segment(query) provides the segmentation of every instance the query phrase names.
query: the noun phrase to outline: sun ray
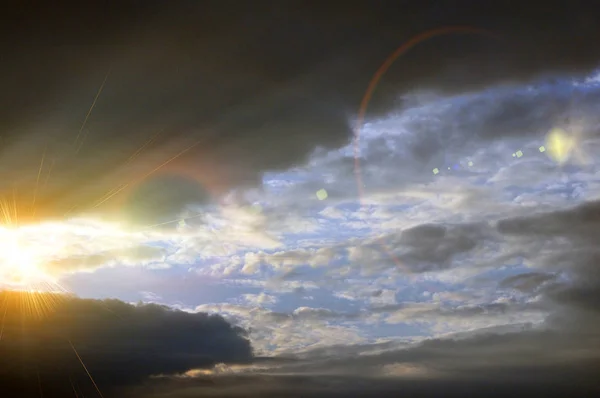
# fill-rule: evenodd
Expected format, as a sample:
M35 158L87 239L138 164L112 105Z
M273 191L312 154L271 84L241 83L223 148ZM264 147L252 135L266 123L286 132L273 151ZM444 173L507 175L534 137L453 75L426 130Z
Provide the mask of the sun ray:
M53 169L55 163L55 159L52 159L52 161L50 164L50 166L44 182L42 189L45 189L49 181L51 173Z
M147 147L152 144L163 131L161 130L156 133L136 150L129 158L125 161L124 166L128 165L130 163L139 156L140 153ZM99 197L98 201L102 201L104 199L108 197L112 197L112 194L125 188L126 188L127 183L123 183L116 187L111 189L100 198ZM66 214L70 213L74 209L72 209Z
M39 369L38 368L36 372L37 374L38 385L40 396L42 398L44 396L42 387L41 378L39 373Z
M74 211L74 210L78 208L79 206L80 205L77 204L73 205L68 211L64 213L64 217L65 217Z
M79 393L79 395L82 397L80 398L84 398L84 394L77 380L75 380L75 384L76 388Z
M144 227L143 231L151 229L157 227L174 223L178 222L185 221L201 217L205 214L204 213L200 213L193 216L182 218L175 219L170 221L163 222L156 224Z
M3 217L2 224L8 225L12 225L12 219L10 206L7 200L5 199L0 199L0 206L1 212Z
M15 226L18 226L19 224L18 206L17 201L17 192L16 188L13 188L13 213L14 221L12 221Z
M70 374L69 377L69 381L73 390L73 392L76 398L79 398L79 396L76 389L72 379Z
M142 151L147 147L154 143L158 137L163 131L161 130L156 133L149 139L139 148L129 157L125 163L126 165L128 164L136 158L137 158Z
M124 184L119 188L113 191L113 193L107 196L103 199L94 204L92 208L96 208L103 204L115 196L134 183L142 181L162 168L183 155L198 145L203 141L199 140L182 150L178 153L167 160L140 178L132 180L129 182Z
M93 378L76 349L74 345L72 344L71 340L67 339L71 347L88 376L96 390L101 398L104 398L103 395L100 390Z
M32 205L32 214L31 216L33 220L35 218L36 208L36 203L39 185L40 178L43 168L45 158L46 154L46 148L43 153L37 175L36 182L34 190Z
M99 202L104 203L104 201L108 200L125 188L127 188L128 183L123 183L118 186L113 188L104 194L98 201Z
M74 143L77 144L81 136L81 140L76 150L76 154L79 152L85 140L87 134L82 135L82 133L92 112L101 93L104 87L111 72L112 66L110 66L108 71L94 99L92 104L87 113L80 129L75 139Z
M8 294L12 294L15 300L15 305L17 312L25 316L38 319L43 317L53 311L56 306L59 299L52 293L43 292L25 289L10 293Z
M5 294L4 301L5 307L2 319L2 322L0 326L0 341L1 341L3 336L5 323L6 316L8 308L8 299L6 295Z

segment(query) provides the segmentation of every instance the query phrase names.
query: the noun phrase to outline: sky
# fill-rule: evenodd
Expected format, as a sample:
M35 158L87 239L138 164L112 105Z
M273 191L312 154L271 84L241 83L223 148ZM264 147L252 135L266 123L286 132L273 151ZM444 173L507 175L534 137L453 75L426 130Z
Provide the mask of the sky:
M588 1L548 1L543 12L537 5L449 1L335 2L136 1L35 6L16 3L8 9L1 38L0 175L0 389L20 390L23 396L182 397L326 397L454 394L592 396L599 388L594 370L600 365L600 284L597 239L600 229L600 62L598 14ZM420 35L442 27L451 27L430 38ZM395 49L407 47L386 65Z

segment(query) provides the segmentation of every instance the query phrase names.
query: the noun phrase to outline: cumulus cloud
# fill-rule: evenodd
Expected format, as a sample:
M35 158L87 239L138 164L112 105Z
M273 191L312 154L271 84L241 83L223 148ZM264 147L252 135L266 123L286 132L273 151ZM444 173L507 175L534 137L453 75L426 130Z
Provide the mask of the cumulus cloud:
M472 231L477 238L493 236L497 242L527 257L528 270L499 281L495 299L482 290L478 299L467 291L434 293L429 301L411 302L396 298L396 291L371 284L349 292L350 296L362 300L369 305L358 311L336 311L330 308L300 306L288 313L263 308L276 303L275 296L262 293L242 296L248 306L232 304L204 305L194 310L220 313L231 322L245 327L259 352L264 355L276 355L274 360L245 367L212 366L219 360L201 363L207 368L182 378L170 376L121 392L135 396L203 394L209 396L250 396L258 394L288 395L292 393L352 396L352 392L361 396L367 391L393 395L394 391L411 389L422 394L435 394L433 387L455 391L470 388L502 394L528 390L541 392L551 376L552 393L594 391L596 385L593 372L600 355L594 348L600 319L597 309L597 278L593 265L596 249L593 237L597 228L595 217L598 202L588 202L567 210L547 211L527 216L509 217L485 226L485 234L469 223L446 226L427 224L405 230L396 237L397 243L408 246L426 243L432 252L443 245L451 230L461 234ZM372 322L393 325L428 325L429 331L438 337L408 340L403 344L364 345L367 341L352 324L359 321L366 325ZM183 373L188 369L168 368L163 373ZM88 356L95 352L91 343L82 351ZM359 345L352 349L343 345L353 341ZM161 313L168 311L160 307L150 307ZM232 361L250 361L250 356ZM123 316L118 307L110 309ZM271 383L265 391L265 379ZM424 377L429 384L419 383Z
M287 355L280 362L264 367L211 375L214 383L231 383L227 389L194 386L194 381L187 381L186 390L217 396L236 396L236 383L252 383L258 380L272 380L272 395L291 393L295 380L303 380L302 393L329 396L337 394L363 396L365 391L386 393L413 388L421 394L435 394L433 385L459 392L464 388L475 388L502 396L510 392L543 391L546 385L552 393L571 394L598 391L593 370L598 364L600 353L595 348L599 319L597 301L597 278L593 263L596 249L593 237L598 229L594 215L598 202L588 202L569 209L503 219L495 224L499 241L527 257L529 270L499 280L495 299L486 296L485 291L480 291L479 305L468 290L436 293L429 302L397 302L395 297L378 302L378 298L388 295L384 289L363 290L363 299L370 298L371 306L361 311L344 313L316 307L300 307L288 314L276 314L278 328L287 328L286 324L308 322L313 329L318 325L374 319L393 324L430 324L431 330L440 337L422 338L420 342L406 342L403 346L383 345L377 348L359 344L356 351L334 345L301 351L281 351ZM423 228L413 228L398 239L406 244L419 237L418 241L444 237L445 229L425 224ZM246 392L259 394L267 392L257 387ZM345 381L339 385L332 381L336 377ZM274 317L275 313L268 311L262 316ZM419 384L418 379L428 379L428 384ZM332 383L330 388L323 386L326 381ZM358 290L350 296L361 297ZM177 389L176 382L168 387Z
M233 323L240 325L249 331L249 335L257 354L266 356L294 354L310 349L346 343L358 343L363 341L361 334L354 328L348 325L336 325L327 321L336 318L340 319L356 317L350 314L340 314L324 308L300 307L290 313L270 310L262 306L241 305L226 303L206 304L196 307L193 311L207 312L220 314Z

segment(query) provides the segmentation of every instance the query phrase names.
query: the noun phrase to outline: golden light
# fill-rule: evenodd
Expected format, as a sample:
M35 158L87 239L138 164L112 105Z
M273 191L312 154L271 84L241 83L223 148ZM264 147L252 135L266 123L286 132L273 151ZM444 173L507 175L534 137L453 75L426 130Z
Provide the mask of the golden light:
M40 259L39 255L36 251L35 245L28 245L24 240L18 230L10 228L2 228L0 231L0 274L4 282L9 282L28 285L38 279L42 279L46 276L38 269Z
M11 311L36 318L45 317L55 310L58 304L70 292L59 282L64 276L79 272L91 271L103 267L106 263L87 261L97 258L99 254L109 253L117 259L129 258L127 249L141 245L149 239L153 239L150 232L140 233L125 231L117 224L110 224L88 219L72 219L60 222L50 222L19 225L8 212L2 213L7 207L0 202L0 326L4 314ZM7 297L11 300L1 300Z
M12 297L17 310L21 314L30 316L41 317L52 311L57 302L58 298L54 293L57 289L53 286L55 284L39 269L41 258L34 245L29 245L18 229L10 228L0 228L0 283L16 293L11 296L5 296L4 312L12 305L5 299Z
M570 159L572 152L575 147L575 138L569 134L564 130L560 128L555 128L549 132L546 138L546 143L545 147L547 150L545 151L551 159L560 164L564 163Z

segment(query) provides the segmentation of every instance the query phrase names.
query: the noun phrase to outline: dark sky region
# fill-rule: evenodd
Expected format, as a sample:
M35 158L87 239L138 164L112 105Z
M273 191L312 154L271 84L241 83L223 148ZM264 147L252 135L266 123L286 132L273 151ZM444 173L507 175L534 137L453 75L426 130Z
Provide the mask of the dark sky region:
M444 95L465 94L503 85L522 84L538 78L559 79L565 76L586 76L600 66L600 6L593 1L400 1L119 1L69 2L10 1L3 4L0 43L0 200L18 204L21 223L61 222L69 216L81 215L145 226L174 219L190 204L204 209L222 202L227 193L262 187L264 173L288 170L305 163L316 149L334 150L351 143L358 105L372 75L391 52L414 35L446 25L471 26L488 30L496 35L451 34L422 43L394 65L383 78L369 106L370 117L382 117L406 105L405 94L417 90ZM0 341L0 396L29 397L99 396L132 398L239 397L436 397L597 396L600 364L600 280L597 241L600 231L600 202L596 200L557 210L501 218L489 233L520 243L523 253L546 250L546 242L559 242L562 251L545 258L545 266L558 274L536 271L504 278L500 286L537 295L535 301L419 310L426 319L472 319L483 314L510 314L516 310L550 310L541 327L494 328L449 337L441 334L403 347L384 342L343 344L291 354L265 356L256 352L248 331L221 315L188 312L158 304L132 305L125 299L97 300L73 297L49 298L53 305L39 317L25 312L32 308L25 293L1 293L4 311ZM469 224L467 229L414 228L390 236L413 249L404 255L405 264L422 263L435 252L430 268L455 254L468 252L487 236L483 226ZM366 314L314 309L303 313L270 312L260 320L274 330L291 318L364 321ZM496 134L503 121L526 115L536 104L517 100L505 103L481 136ZM405 302L384 311L413 311ZM82 361L99 388L93 386ZM422 142L420 156L428 156Z
M22 210L23 218L54 219L91 210L107 215L122 210L133 221L148 225L169 219L188 203L210 203L232 187L259 185L261 172L286 169L302 162L316 147L335 148L344 144L353 136L351 122L370 77L390 52L413 35L445 25L470 25L494 31L502 40L476 35L448 35L422 44L386 75L369 107L371 116L391 110L399 103L402 91L417 88L460 92L500 82L514 82L545 73L589 71L596 66L598 25L589 1L531 3L463 1L384 1L372 2L248 1L137 1L93 2L71 3L13 2L3 11L1 82L3 92L1 108L2 193L30 199L38 184L35 215L30 204ZM169 159L197 142L195 147L142 182L142 178ZM105 78L106 83L86 121L86 116ZM196 190L189 180L200 181L206 189ZM38 179L42 157L45 165Z

